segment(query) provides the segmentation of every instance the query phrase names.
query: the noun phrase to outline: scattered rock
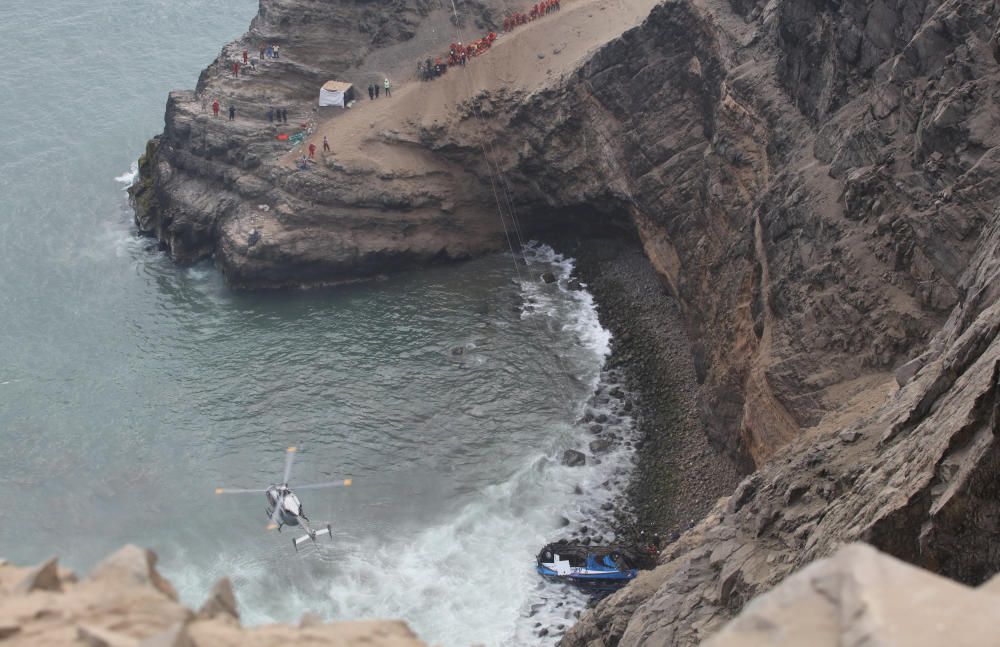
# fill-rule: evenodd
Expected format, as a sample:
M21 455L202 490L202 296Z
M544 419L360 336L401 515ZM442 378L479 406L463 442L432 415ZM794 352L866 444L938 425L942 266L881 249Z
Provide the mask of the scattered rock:
M541 275L541 278L544 283L549 284L555 283L557 279L555 275L551 271L547 271Z
M562 464L571 467L582 466L586 464L586 455L579 451L570 449L565 451L562 457Z

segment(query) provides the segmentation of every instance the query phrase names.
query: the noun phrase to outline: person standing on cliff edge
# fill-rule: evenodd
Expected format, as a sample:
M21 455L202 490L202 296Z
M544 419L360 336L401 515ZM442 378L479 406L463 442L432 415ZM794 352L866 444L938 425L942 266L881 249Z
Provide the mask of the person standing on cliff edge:
M310 143L308 148L309 158L310 159L315 159L316 147L315 143Z
M248 58L248 51L247 49L243 49L242 54L243 60L243 64L246 65L249 63Z
M384 87L385 93L387 97L391 97L391 84L388 78L384 78Z
M371 101L372 99L373 101L375 94L375 90L374 86L371 82L368 87L368 93Z
M267 116L269 123L273 123L274 121L274 108L270 106L267 112Z
M328 137L324 134L323 141L323 147L324 153L331 152L331 148L329 144Z
M229 107L229 119L230 121L234 121L236 112L235 106L231 104Z
M219 116L220 106L218 99L215 99L212 104L213 115L217 118Z

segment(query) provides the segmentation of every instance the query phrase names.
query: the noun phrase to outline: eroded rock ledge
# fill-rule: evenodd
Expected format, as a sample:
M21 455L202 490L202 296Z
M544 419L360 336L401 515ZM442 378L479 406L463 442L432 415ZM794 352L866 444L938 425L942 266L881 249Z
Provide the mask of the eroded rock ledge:
M89 576L79 581L74 574L59 568L56 558L34 568L18 568L0 560L0 640L6 645L19 646L162 647L189 647L311 645L327 645L334 647L424 647L404 623L396 621L363 621L326 624L307 614L298 626L272 625L245 628L240 625L238 608L229 580L223 579L218 582L201 608L195 612L181 605L171 584L157 572L155 553L132 546L126 546L97 565Z

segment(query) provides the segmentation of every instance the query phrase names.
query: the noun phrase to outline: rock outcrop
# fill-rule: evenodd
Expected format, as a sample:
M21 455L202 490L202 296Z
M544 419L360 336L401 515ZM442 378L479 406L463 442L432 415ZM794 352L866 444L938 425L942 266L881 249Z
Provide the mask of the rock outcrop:
M157 571L155 553L127 545L97 565L90 576L78 581L72 573L59 569L55 558L36 568L18 568L0 560L0 642L13 646L38 646L87 645L91 647L188 647L310 645L320 644L341 647L419 647L423 645L404 623L395 621L344 622L327 624L306 619L298 626L272 625L244 628L239 624L235 598L228 580L221 580L197 614L181 605L173 588Z
M833 557L818 561L789 578L775 589L755 600L737 617L706 643L706 647L788 647L804 645L831 647L862 645L900 645L933 647L941 645L986 646L995 643L1000 607L1000 582L994 579L977 589L966 587L888 557L862 544L841 548Z

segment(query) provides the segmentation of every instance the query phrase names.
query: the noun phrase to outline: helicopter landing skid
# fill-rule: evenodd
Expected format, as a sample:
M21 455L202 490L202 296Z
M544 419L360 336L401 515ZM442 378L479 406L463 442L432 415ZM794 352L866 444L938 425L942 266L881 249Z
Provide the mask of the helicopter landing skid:
M316 531L314 535L310 535L308 534L298 538L293 538L293 545L297 553L299 545L311 539L314 543L316 538L325 535L331 536L330 537L333 542L331 526L328 524L323 528Z

